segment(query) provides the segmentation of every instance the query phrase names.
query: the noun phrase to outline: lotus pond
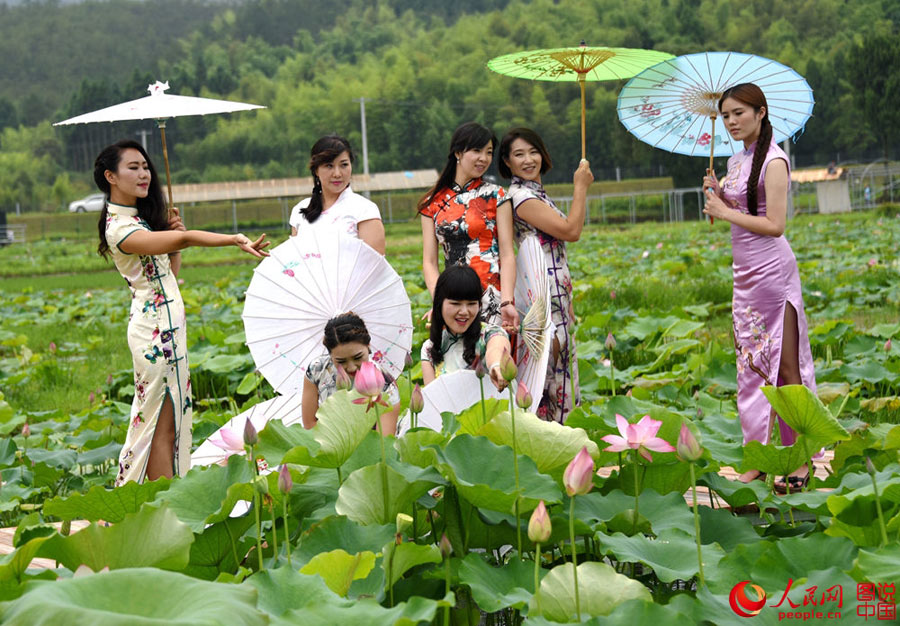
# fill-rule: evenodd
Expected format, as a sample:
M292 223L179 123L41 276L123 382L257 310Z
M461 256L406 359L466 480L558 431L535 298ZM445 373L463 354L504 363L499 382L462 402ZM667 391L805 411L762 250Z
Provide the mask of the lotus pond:
M787 232L799 262L819 388L817 397L797 387L771 391L771 399L801 436L794 448L741 444L730 314L731 278L728 229L699 223L647 224L618 230L590 228L569 253L575 288L583 406L561 427L497 400L445 418L444 432L414 430L384 445L371 429L376 415L341 391L323 405L316 429L269 423L252 449L256 464L240 454L181 478L111 489L134 386L125 339L128 294L117 275L91 258L92 241L45 241L0 250L0 390L0 523L15 528L14 552L0 558L0 615L6 623L101 624L542 624L579 621L592 624L743 623L748 601L759 606L754 623L773 624L810 612L809 623L889 621L900 574L900 349L900 217L890 210L839 216L796 216ZM243 345L242 296L253 267L227 251L186 251L183 294L187 308L194 401L194 444L198 444L236 414L273 396ZM651 461L607 451L606 435L618 435L617 413L633 423L647 415L661 423L656 435L675 446L684 424L703 450L693 462L674 452L653 452ZM723 466L785 475L823 446L833 451L827 478L801 494L776 495L762 481L744 485L717 473ZM417 319L427 308L415 225L390 226L387 257L405 280ZM578 495L568 496L563 473L582 448L601 472ZM550 534L537 545L529 539L528 521L542 501ZM691 478L710 491L711 506L689 506ZM420 373L415 367L399 381L404 406ZM286 466L290 480L276 472L258 478L258 466ZM255 502L245 516L228 517L238 501ZM58 563L57 568L30 568L35 557ZM749 595L733 591L743 580L755 585ZM414 355L425 336L424 326L416 331ZM75 533L72 521L90 522Z

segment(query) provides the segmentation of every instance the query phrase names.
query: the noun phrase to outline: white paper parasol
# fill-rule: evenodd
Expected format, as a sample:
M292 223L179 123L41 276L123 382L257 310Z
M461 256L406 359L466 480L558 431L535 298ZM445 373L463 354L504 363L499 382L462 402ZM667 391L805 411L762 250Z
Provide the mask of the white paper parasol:
M313 359L326 353L322 340L326 321L342 313L353 312L363 319L371 338L372 359L394 378L401 374L411 347L413 330L410 302L402 280L385 258L361 240L332 231L318 234L304 231L270 251L270 255L257 266L247 291L243 314L246 342L259 371L280 394L301 392L306 368Z
M517 310L522 321L516 348L515 361L518 368L517 381L524 383L533 398L533 405L537 406L541 401L554 326L551 317L550 286L544 253L536 236L530 235L522 240L517 253L515 299Z
M165 130L167 119L175 117L225 113L264 108L260 105L215 99L165 94L165 90L169 89L168 81L164 83L158 81L148 86L149 96L130 101L74 117L54 124L54 126L149 119L156 120L161 133L162 145L168 189L169 207L173 206L171 180Z
M255 405L246 411L234 417L201 444L191 455L191 467L209 465L215 463L224 463L231 454L244 454L243 443L243 434L245 422L249 419L258 432L262 430L270 419L279 419L288 426L301 420L301 394L293 394L285 396L279 396Z
M508 391L498 391L487 375L481 382L473 370L459 370L451 373L443 374L422 389L425 408L417 415L417 426L442 431L442 423L441 412L459 413L481 401L481 383L484 383L484 398L508 399ZM412 426L408 417L399 424L399 435L403 435Z

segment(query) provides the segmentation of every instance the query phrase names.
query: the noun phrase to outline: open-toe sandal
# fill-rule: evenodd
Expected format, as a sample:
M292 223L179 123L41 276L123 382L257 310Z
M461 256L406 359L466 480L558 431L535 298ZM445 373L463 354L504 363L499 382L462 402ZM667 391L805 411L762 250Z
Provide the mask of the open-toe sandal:
M777 493L781 494L796 493L801 491L807 487L810 479L810 473L808 472L802 476L787 476L785 481L778 479L774 484L774 488Z

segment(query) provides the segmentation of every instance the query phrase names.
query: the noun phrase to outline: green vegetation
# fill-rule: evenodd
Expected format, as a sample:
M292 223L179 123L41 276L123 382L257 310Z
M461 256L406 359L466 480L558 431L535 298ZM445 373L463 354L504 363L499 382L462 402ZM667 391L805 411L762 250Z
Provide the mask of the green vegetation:
M0 618L14 623L46 619L91 621L101 610L110 624L142 617L169 622L174 614L194 622L293 623L440 624L446 611L455 623L476 622L482 610L490 623L573 619L572 578L566 557L577 551L582 617L610 616L625 623L642 623L650 614L665 623L723 623L731 587L749 577L773 598L801 573L807 582L790 590L794 604L801 602L805 587L891 580L896 570L900 483L900 350L891 343L900 333L900 290L897 285L900 218L871 213L794 218L787 229L800 265L818 382L818 399L802 388L782 388L773 401L801 435L795 448L740 445L730 311L731 281L726 229L696 222L605 228L590 226L569 253L575 284L579 366L583 403L564 426L544 423L522 409L515 410L520 487L513 486L511 416L504 403L491 400L485 419L479 407L448 419L443 433L416 430L389 442L383 463L372 414L341 391L320 408L320 426L310 431L273 421L261 432L252 465L239 453L222 465L193 469L185 478L109 489L126 426L134 379L125 340L128 295L115 271L77 263L90 255L91 242L46 241L0 249L0 267L37 265L50 274L1 279L0 384L0 524L18 524L14 554L0 561ZM198 445L235 414L272 397L272 389L258 376L243 344L240 312L253 265L229 250L188 250L183 272L194 404L193 444ZM653 452L653 462L642 464L637 487L632 462L604 449L618 412L634 421L645 414L659 422L658 436L674 445L683 424L699 436L702 449L693 469L670 452ZM717 474L723 465L782 474L797 468L821 445L835 450L823 491L777 497L762 482L744 486ZM417 223L388 225L388 257L407 284L417 320L429 304L421 283ZM599 466L622 465L574 503L563 494L562 471L582 446ZM517 543L512 505L517 496L525 516L543 499L552 529L540 552L527 539L518 553L498 550ZM756 519L701 505L695 524L683 496L694 472L711 493L734 509L754 505L765 511ZM256 468L283 464L293 483L284 496L276 473L256 480ZM252 500L259 489L269 493L242 516L227 517L238 500ZM91 525L68 536L48 523L84 519ZM43 571L25 569L33 557L53 558L61 567ZM436 543L445 534L453 553L443 558ZM855 615L855 594L847 592L842 610ZM180 590L172 604L157 601L169 587ZM570 545L567 511L574 515L575 546ZM400 395L408 402L410 386L403 376ZM604 344L608 332L617 338L613 352ZM426 335L416 328L414 352ZM536 601L534 570L540 585L540 604ZM698 549L706 576L699 578Z

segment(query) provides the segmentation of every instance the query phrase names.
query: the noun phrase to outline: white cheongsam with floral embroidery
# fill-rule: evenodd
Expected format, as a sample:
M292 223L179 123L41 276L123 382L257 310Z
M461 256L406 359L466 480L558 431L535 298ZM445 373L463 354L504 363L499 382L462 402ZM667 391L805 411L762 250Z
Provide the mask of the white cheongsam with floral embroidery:
M150 230L147 223L137 216L137 208L109 203L105 234L116 267L129 286L131 301L127 338L134 365L135 392L126 439L119 458L119 468L115 483L119 486L130 481L142 482L145 475L152 440L160 413L167 396L171 398L174 410L175 436L173 474L181 476L190 468L192 405L187 353L184 306L175 276L171 271L168 255L137 255L124 252L118 246L137 230Z

